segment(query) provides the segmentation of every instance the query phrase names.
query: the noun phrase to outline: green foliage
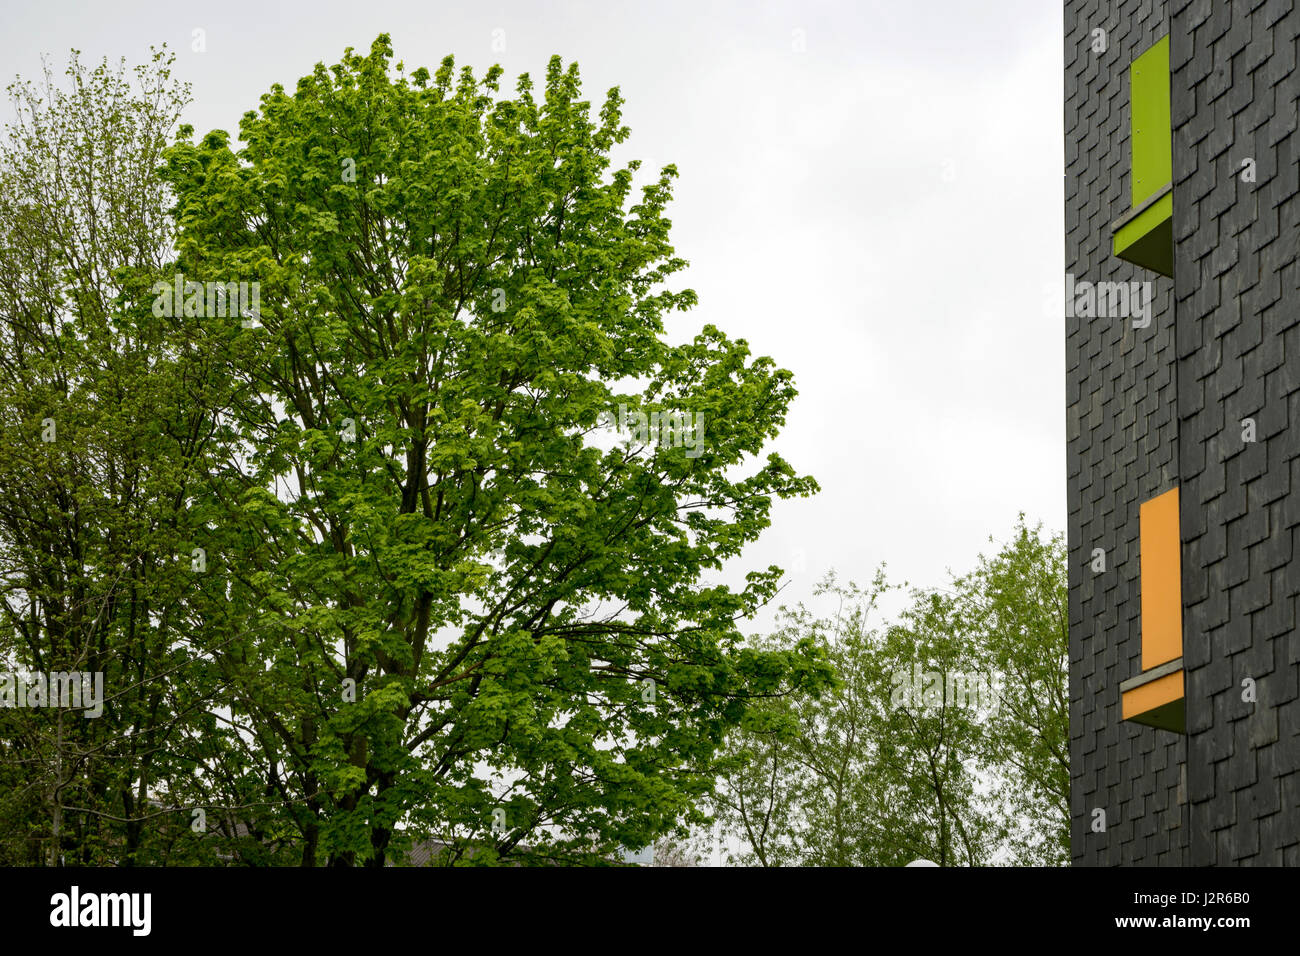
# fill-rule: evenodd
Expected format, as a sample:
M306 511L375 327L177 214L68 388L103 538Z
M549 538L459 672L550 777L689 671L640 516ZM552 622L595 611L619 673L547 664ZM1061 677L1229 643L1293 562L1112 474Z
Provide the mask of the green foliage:
M451 862L595 860L699 818L710 757L726 729L743 718L751 696L783 693L824 679L824 666L811 646L760 654L741 650L737 623L773 596L780 569L753 572L740 592L706 582L768 524L771 500L817 490L776 454L754 462L777 432L795 393L790 375L710 325L693 341L673 346L663 339L663 313L695 304L695 294L662 287L684 264L668 243L671 165L633 201L630 168L610 170L609 149L628 137L616 88L593 119L574 66L550 60L540 101L527 75L503 98L497 68L478 79L446 58L436 72L392 70L389 38L302 79L292 94L275 86L240 123L241 151L220 130L169 150L165 178L175 192L180 274L197 281L260 282L258 322L227 316L183 317L194 341L230 387L220 403L231 452L197 498L207 526L195 539L211 562L193 602L237 714L249 722L300 833L304 862L379 863L403 850L392 839L438 838ZM622 404L645 412L687 410L706 423L701 455L672 443L600 442L598 423ZM343 700L343 682L356 682L356 702Z
M810 639L831 660L838 678L832 692L784 697L752 711L729 736L717 768L721 779L715 802L726 833L739 845L738 861L758 865L902 865L923 857L941 865L1062 864L1068 859L1068 724L1065 548L1060 535L1044 540L1040 528L1026 528L1022 518L1011 540L945 589L915 590L894 623L881 627L870 622L882 598L892 590L881 569L866 590L829 579L818 592L838 603L836 615L818 619L802 606L784 613L781 628L757 646L776 649Z
M1045 537L1040 526L1026 527L1022 515L1010 538L993 557L981 557L976 569L962 581L963 610L982 668L1004 675L999 707L989 720L989 750L983 759L998 770L994 800L1013 824L1008 846L1009 862L1028 865L1062 865L1069 860L1069 803L1068 584L1065 539L1060 533Z
M7 599L0 607L0 672L101 672L106 700L101 718L57 708L0 711L0 859L12 863L140 863L210 859L223 840L176 842L189 829L187 808L158 804L158 789L192 793L197 769L229 765L238 740L211 718L221 699L216 673L197 649L185 603L191 590L190 547L195 521L185 502L209 467L212 372L197 360L185 330L158 320L140 299L172 254L166 191L156 172L188 92L170 76L171 57L160 51L132 76L121 66L83 67L74 51L61 89L47 72L43 86L18 82L9 88L16 114L0 160L0 453L0 571ZM204 780L203 797L230 805L242 803L219 768Z
M704 821L718 779L720 813L756 863L836 865L1063 861L1067 796L1063 545L1019 526L1016 539L946 591L924 592L887 628L869 620L888 585L880 574L867 590L827 584L842 608L825 620L798 608L773 637L746 642L740 626L775 594L781 569L753 570L739 590L712 582L768 525L773 500L816 493L817 483L766 451L796 394L790 374L712 325L684 344L666 341L664 315L697 302L667 283L686 265L669 244L672 165L634 196L633 165L614 169L609 152L629 137L617 88L593 115L574 66L551 59L540 92L526 74L503 96L498 67L477 78L451 61L407 75L382 35L370 49L266 94L231 136L175 128L188 92L171 80L165 53L135 74L70 64L70 90L11 87L18 114L0 165L0 377L0 670L102 671L107 703L99 720L64 709L0 710L0 863L385 865L419 852L442 865L611 864L620 849L658 845L678 863L692 857L675 843ZM702 424L702 445L611 436L601 427L624 407L646 415L685 412ZM979 717L946 692L948 674L1006 673L1001 710ZM197 295L160 309L160 290L188 281L258 289L257 303ZM898 675L914 667L941 675L938 701L892 699Z

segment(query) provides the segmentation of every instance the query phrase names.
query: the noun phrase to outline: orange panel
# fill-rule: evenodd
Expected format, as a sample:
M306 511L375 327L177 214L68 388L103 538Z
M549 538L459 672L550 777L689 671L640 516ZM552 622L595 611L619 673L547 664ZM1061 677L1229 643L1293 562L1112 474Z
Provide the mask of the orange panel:
M1182 698L1184 694L1184 675L1181 669L1122 694L1122 711L1123 719L1128 720L1148 712Z
M1179 508L1178 487L1140 504L1140 573L1142 669L1147 670L1182 656L1181 579Z

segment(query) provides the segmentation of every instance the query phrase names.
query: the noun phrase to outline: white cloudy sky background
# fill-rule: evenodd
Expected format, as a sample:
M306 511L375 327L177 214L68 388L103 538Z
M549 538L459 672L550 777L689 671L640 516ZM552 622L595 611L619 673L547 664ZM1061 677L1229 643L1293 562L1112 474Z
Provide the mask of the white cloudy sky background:
M617 157L678 166L671 216L677 252L692 263L677 283L698 291L700 306L669 321L670 336L685 339L709 321L795 372L799 394L777 447L798 469L819 479L821 495L777 504L772 525L735 571L777 563L792 573L783 600L805 600L826 568L863 581L880 560L912 584L941 584L947 568L965 570L992 536L1008 535L1018 512L1063 530L1066 504L1063 313L1044 298L1063 281L1061 7L1036 0L812 3L428 2L95 2L7 0L0 40L0 73L35 78L44 52L59 72L72 46L90 63L105 55L142 63L150 45L168 44L195 97L185 121L237 133L238 119L274 81L290 88L319 61L334 63L347 45L364 52L377 34L388 31L408 71L451 54L480 71L498 61L510 78L526 70L539 79L552 52L580 64L587 98L598 104L610 86L621 86L631 137ZM194 29L205 30L206 52L190 50ZM496 30L504 31L505 51L492 50Z

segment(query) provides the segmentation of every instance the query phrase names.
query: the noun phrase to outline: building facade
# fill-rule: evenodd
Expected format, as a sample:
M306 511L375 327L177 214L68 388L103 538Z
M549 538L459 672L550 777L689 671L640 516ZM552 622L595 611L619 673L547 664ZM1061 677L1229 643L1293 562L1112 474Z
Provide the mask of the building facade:
M1300 636L1295 628L1300 575L1300 83L1298 0L1065 0L1065 223L1072 858L1079 865L1300 865Z

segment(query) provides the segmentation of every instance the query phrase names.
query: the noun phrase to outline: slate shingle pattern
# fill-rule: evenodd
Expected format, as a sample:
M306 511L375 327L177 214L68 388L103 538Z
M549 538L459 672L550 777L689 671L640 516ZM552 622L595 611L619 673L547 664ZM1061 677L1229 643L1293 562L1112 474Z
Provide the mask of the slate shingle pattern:
M1297 135L1300 83L1297 56L1300 11L1293 0L1170 0L1175 227L1175 299L1183 554L1184 648L1188 726L1189 858L1191 865L1279 865L1300 863L1300 640L1296 632L1296 602L1300 584L1300 440L1300 140ZM1243 441L1243 419L1253 420L1256 441ZM1243 700L1246 680L1253 681L1255 701ZM1246 181L1246 161L1253 163L1254 182Z
M1296 633L1300 530L1300 145L1297 141L1297 0L1068 0L1065 4L1065 266L1077 281L1151 281L1151 324L1141 329L1125 318L1066 318L1072 857L1080 865L1275 865L1300 863L1300 640ZM1119 683L1141 672L1138 505L1176 485L1180 486L1187 736L1122 721ZM1111 256L1111 223L1130 208L1128 65L1167 32L1170 36L1175 279L1159 276ZM1106 571L1091 570L1094 548L1105 549ZM1256 442L1242 441L1244 418L1255 420ZM1093 51L1095 29L1106 30L1106 50ZM1255 702L1242 700L1246 678L1255 681ZM1247 158L1254 162L1254 183L1241 178ZM1094 828L1102 810L1106 829Z

